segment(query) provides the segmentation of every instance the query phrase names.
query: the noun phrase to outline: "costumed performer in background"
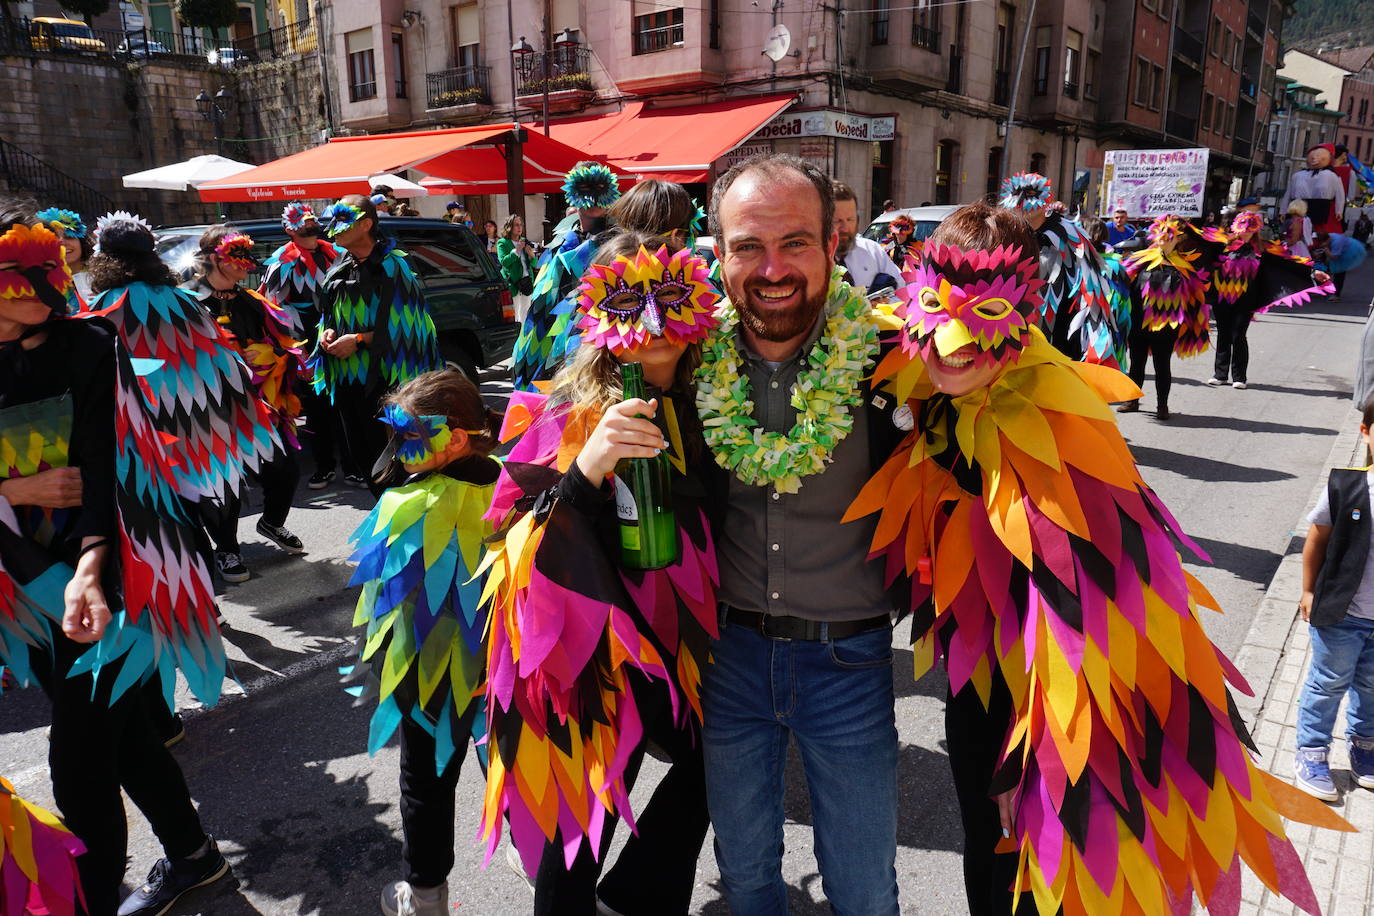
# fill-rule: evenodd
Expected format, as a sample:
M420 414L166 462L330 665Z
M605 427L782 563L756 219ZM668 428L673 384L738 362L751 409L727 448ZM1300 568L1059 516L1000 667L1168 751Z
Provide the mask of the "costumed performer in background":
M911 238L916 226L911 217L905 214L898 214L889 222L887 234L881 241L882 246L890 259L900 267L903 273L916 269L919 264L922 241Z
M1287 213L1292 200L1301 199L1307 203L1307 215L1311 222L1313 232L1343 233L1344 229L1342 221L1346 199L1346 189L1341 177L1333 170L1334 146L1328 142L1312 145L1305 153L1307 168L1293 172L1284 195L1279 204L1279 212Z
M405 879L383 886L380 905L383 916L449 916L448 877L454 863L455 793L470 734L485 730L479 687L484 682L486 614L481 607L482 578L475 578L484 541L494 529L482 516L489 509L500 466L491 456L501 418L485 408L478 388L459 370L443 370L420 375L386 398L381 420L392 432L385 458L399 464L408 476L403 484L388 490L354 534L356 570L349 585L362 585L353 625L366 627L354 673L363 685L349 689L359 697L358 705L375 703L368 740L368 754L375 754L398 730L400 734L400 803Z
M918 677L941 657L950 680L946 724L950 761L965 827L965 876L974 915L1038 911L1042 916L1188 912L1194 899L1214 912L1239 912L1242 859L1272 891L1314 914L1319 907L1298 856L1283 833L1282 816L1346 830L1350 826L1319 802L1257 768L1246 751L1253 748L1226 685L1250 692L1237 671L1208 639L1197 614L1216 602L1180 562L1181 547L1203 556L1140 476L1107 403L1140 395L1135 386L1114 370L1066 360L1034 325L1041 285L1036 277L1037 244L1022 222L983 204L972 204L948 217L926 243L921 269L901 294L906 326L875 374L914 412L915 429L849 509L847 520L880 515L872 549L891 575L912 576L913 642Z
M1275 306L1291 307L1306 304L1314 294L1332 292L1330 278L1325 272L1315 269L1310 259L1291 254L1279 241L1263 241L1259 233L1264 219L1257 213L1242 211L1235 216L1227 230L1213 229L1196 230L1205 240L1224 244L1212 270L1211 285L1214 296L1212 311L1217 327L1216 353L1213 376L1205 382L1210 386L1224 386L1229 380L1233 388L1246 389L1248 380L1248 332L1251 321Z
M324 277L339 257L339 251L328 241L313 209L303 203L290 203L284 209L280 220L289 241L271 253L263 266L263 277L259 292L287 312L293 319L292 336L303 340L303 349L309 353L317 346L321 315L316 303ZM317 394L311 385L302 385L299 391L315 470L306 485L311 489L324 489L335 479L336 454L340 457L346 479L357 486L365 485L365 469L353 468L349 458L338 412L328 399Z
M90 279L85 268L86 261L92 256L94 247L87 228L78 213L65 209L53 207L39 211L36 215L37 220L48 227L61 240L69 271L73 274L74 284L68 294L69 310L73 315L80 310L80 303L91 297Z
M584 337L580 349L555 377L550 396L518 392L510 401L502 437L522 435L506 460L490 515L503 535L484 562L492 604L487 692L489 771L483 829L490 855L498 846L504 821L527 874L535 876L535 913L542 916L599 912L685 914L690 906L697 860L708 824L700 734L699 682L717 626L716 568L701 479L711 466L693 404L693 375L718 296L708 283L706 263L685 250L673 254L665 241L623 232L604 244L579 286L578 319ZM668 456L680 558L665 568L637 572L622 565L618 519L642 517L617 465L625 459L653 458L663 452ZM636 821L627 798L651 740L673 763ZM610 872L596 885L617 822L624 817L635 829ZM623 399L621 363L641 365L649 399Z
M1039 238L1040 278L1046 283L1038 323L1053 344L1072 359L1120 368L1127 356L1127 335L1115 323L1104 262L1098 250L1077 223L1065 217L1063 205L1056 206L1050 180L1041 174L1023 172L1007 177L1001 185L999 206L1022 214Z
M347 195L323 214L327 235L343 252L323 280L319 295L320 329L317 347L310 359L316 393L325 394L339 411L349 456L361 473L369 474L388 443L385 427L376 422L383 397L389 391L426 372L442 368L436 331L419 281L400 249L380 232L376 207L362 195ZM385 487L370 475L366 486L377 497Z
M188 506L178 496L162 437L147 412L141 381L114 331L103 321L68 317L66 293L71 281L58 238L17 204L0 205L0 595L0 661L24 685L37 681L53 703L48 758L54 797L66 823L87 850L77 860L88 914L99 916L163 913L182 893L223 877L229 867L203 828L180 769L154 724L181 668L193 693L208 706L217 700L226 669L203 543ZM151 869L146 884L118 903L128 843L122 788L149 820L166 853ZM160 678L166 697L154 690Z
M1318 233L1314 237L1313 248L1321 255L1319 267L1330 275L1333 290L1327 301L1340 302L1346 274L1363 263L1367 254L1366 246L1349 235L1339 234Z
M271 460L260 465L256 474L263 494L263 509L255 531L290 555L305 553L301 540L285 527L300 476L295 453L300 449L295 426L301 411L300 390L303 365L300 342L291 331L291 315L254 290L241 286L248 273L261 265L252 252L253 240L232 226L223 224L211 227L200 238L193 279L183 285L215 320L251 371L255 391L268 408L283 447ZM233 494L204 517L214 547L217 569L226 582L244 582L250 573L243 563L237 529L242 505L241 494Z

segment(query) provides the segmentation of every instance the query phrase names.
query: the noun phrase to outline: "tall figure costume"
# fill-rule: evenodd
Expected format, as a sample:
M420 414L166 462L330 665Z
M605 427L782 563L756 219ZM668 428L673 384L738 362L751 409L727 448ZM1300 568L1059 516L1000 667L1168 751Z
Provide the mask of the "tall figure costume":
M1185 358L1205 352L1209 345L1209 309L1206 296L1210 276L1208 269L1215 259L1219 246L1202 241L1185 230L1183 221L1171 214L1156 218L1149 230L1150 245L1129 256L1124 263L1124 270L1131 282L1130 378L1138 386L1143 386L1147 359L1152 359L1157 393L1157 412L1160 419L1170 419L1168 404L1172 378L1171 360L1174 353ZM1132 412L1139 409L1139 400L1135 398L1117 409L1123 412Z
M258 292L235 284L227 289L215 289L208 276L202 276L184 286L214 320L250 370L255 391L266 407L282 444L281 450L258 468L257 475L263 491L263 513L257 529L289 552L302 552L300 540L284 528L300 476L295 454L300 447L295 430L301 411L300 389L303 370L301 343L291 331L291 315ZM232 494L206 520L217 554L231 554L237 570L244 570L238 559L240 547L237 530L241 505L240 494ZM260 266L252 254L253 239L245 235L229 235L218 244L213 253L247 270ZM228 575L222 563L221 572Z
M438 350L437 334L422 289L403 252L388 239L379 237L368 255L360 261L345 249L324 279L320 293L321 328L328 327L339 334L372 333L372 342L345 358L332 357L318 345L310 360L316 392L326 396L339 410L353 462L366 474L387 445L385 429L376 422L382 397L389 390L444 364ZM332 239L365 216L362 210L345 203L335 203L325 214L326 231ZM374 495L381 493L374 484Z
M1000 190L1000 206L1020 212L1033 220L1043 218L1036 230L1040 241L1039 272L1045 286L1038 322L1054 345L1071 358L1119 368L1126 360L1126 335L1118 326L1112 311L1110 287L1103 258L1080 225L1064 216L1062 205L1056 207L1049 179L1036 173L1018 173L1005 179Z
M1340 233L1344 231L1342 220L1346 202L1346 187L1344 181L1331 167L1336 152L1332 143L1315 144L1306 151L1308 167L1294 172L1289 179L1286 191L1279 205L1279 213L1286 213L1292 200L1301 199L1307 203L1309 218L1314 232Z
M1331 293L1335 288L1326 282L1314 282L1312 260L1291 254L1279 241L1265 242L1258 236L1263 222L1259 214L1243 211L1237 214L1227 230L1211 229L1198 230L1204 239L1224 245L1212 271L1213 312L1217 325L1216 361L1210 385L1220 385L1231 381L1235 387L1246 388L1249 352L1247 337L1250 323L1259 315L1276 306L1292 307L1306 304L1315 293Z
M604 216L592 220L590 229L584 230L580 224L571 229L553 254L541 265L533 283L529 307L513 350L512 370L516 390L534 390L534 382L551 379L566 355L570 335L575 334L578 321L576 310L578 284L600 245L599 236L605 225ZM609 208L620 196L617 178L611 169L601 163L581 163L567 173L562 190L569 205L581 211Z
M1318 904L1280 818L1348 828L1334 813L1256 767L1246 751L1253 748L1225 685L1249 691L1236 669L1208 640L1196 612L1216 604L1200 583L1181 566L1181 547L1202 556L1140 475L1106 403L1140 395L1119 372L1065 359L1034 325L1040 297L1033 254L1012 246L970 251L927 242L921 270L903 292L901 344L875 372L912 409L915 425L907 440L855 500L846 518L880 516L872 550L891 576L911 575L912 636L918 676L943 657L952 695L947 723L954 776L979 775L960 791L968 834L990 850L1002 838L992 795L1011 792L1013 828L995 864L970 877L970 893L1004 894L1044 915L1188 912L1194 898L1218 914L1239 912L1242 859L1268 887L1313 914ZM971 337L979 348L975 359L1004 368L991 382L957 398L934 391L924 361L952 353Z
M354 676L364 683L351 689L361 703L375 703L368 740L368 754L374 754L399 730L401 737L400 785L405 883L420 893L442 887L446 908L447 877L453 866L455 792L470 735L485 728L480 691L484 679L486 614L481 604L483 580L477 575L483 542L494 530L486 519L500 466L494 459L471 452L438 469L411 476L403 485L388 490L350 538L357 547L351 559L358 564L349 585L362 585L353 624L365 628ZM401 461L421 465L445 450L453 433L448 415L413 416L395 404L387 404L382 420L392 432L391 452ZM469 435L490 435L486 430L466 430Z
M17 915L45 911L53 916L77 916L79 902L84 906L75 859L85 851L81 842L63 826L56 816L16 794L12 785L0 776L0 913Z
M0 346L0 484L68 467L81 469L81 503L68 509L26 504L16 488L0 488L0 662L23 684L38 682L52 700L49 760L55 798L69 828L88 850L77 861L91 914L113 914L125 865L127 833L121 787L148 817L173 863L201 852L203 865L227 869L203 830L179 768L153 724L157 706L169 702L179 668L195 696L209 706L217 701L226 668L202 537L177 489L176 469L164 448L166 439L145 399L158 369L141 359L136 366L107 321L67 317L65 291L71 282L57 238L46 227L16 225L0 236L0 298L37 298L49 307L50 318ZM91 551L104 551L100 585L113 618L94 645L75 642L62 632L66 587Z
M588 481L574 461L601 418L601 411L531 393L516 393L507 412L502 438L521 436L505 462L489 516L503 534L486 559L491 614L487 693L490 766L482 827L489 855L497 849L505 821L529 875L536 876L536 912L565 912L590 906L600 864L618 819L636 824L628 797L649 739L674 759L600 893L607 906L629 912L687 912L696 861L708 822L699 734L701 671L717 631L715 589L718 578L708 521L703 512L703 475L711 462L699 439L691 391L650 392L661 401L657 415L673 466L672 496L683 554L666 569L636 573L618 565L617 507L620 480ZM641 250L634 256L591 267L579 287L577 318L587 346L630 354L656 336L690 344L700 341L716 323L711 311L719 296L708 286L706 264L687 251Z

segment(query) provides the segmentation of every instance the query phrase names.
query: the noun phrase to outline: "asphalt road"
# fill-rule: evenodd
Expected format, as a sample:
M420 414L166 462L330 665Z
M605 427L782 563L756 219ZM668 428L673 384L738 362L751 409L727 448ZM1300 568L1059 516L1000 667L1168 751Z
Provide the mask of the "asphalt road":
M370 759L365 752L368 714L339 688L339 666L349 664L352 605L346 539L370 503L364 492L338 487L316 493L302 489L289 523L310 549L305 557L286 557L253 534L251 517L241 523L252 580L224 591L225 632L239 683L216 709L187 711L188 740L176 750L207 826L232 862L236 879L188 896L178 914L373 914L381 884L401 877L395 744ZM1174 419L1164 424L1153 418L1153 384L1147 380L1145 411L1122 417L1122 426L1148 479L1215 563L1192 567L1227 611L1207 618L1209 633L1228 653L1238 651L1262 593L1287 546L1336 435L1349 434L1356 419L1348 400L1359 335L1374 287L1374 272L1367 268L1348 282L1345 303L1325 303L1262 318L1253 329L1249 391L1207 388L1211 355L1175 364ZM943 690L939 672L913 683L910 652L899 647L894 673L901 752L898 870L905 914L965 913L958 851L961 837L942 741ZM470 760L460 783L451 896L458 914L517 914L529 911L530 894L499 856L483 871L483 849L475 842L482 787L479 770ZM46 702L35 690L0 696L0 768L27 797L51 805L45 762ZM794 766L788 783L785 874L795 914L828 913L811 847L809 807L800 771ZM726 913L709 844L701 856L693 912L715 916ZM131 808L129 884L136 884L160 852L145 823ZM640 805L662 768L649 759L636 797ZM498 401L505 386L493 378L484 387Z

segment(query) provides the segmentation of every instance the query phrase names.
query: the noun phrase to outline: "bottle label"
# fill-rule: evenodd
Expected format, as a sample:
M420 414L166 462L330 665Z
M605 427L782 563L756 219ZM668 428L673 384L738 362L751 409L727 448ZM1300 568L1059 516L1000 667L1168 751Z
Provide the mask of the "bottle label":
M632 492L619 475L613 475L614 496L616 507L617 515L622 523L628 522L637 525L639 518L638 508Z

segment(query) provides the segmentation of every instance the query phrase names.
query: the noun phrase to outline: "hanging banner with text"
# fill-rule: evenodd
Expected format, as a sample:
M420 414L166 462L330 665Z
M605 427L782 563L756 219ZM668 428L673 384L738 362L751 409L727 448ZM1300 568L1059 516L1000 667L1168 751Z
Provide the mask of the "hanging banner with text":
M1169 213L1183 216L1198 217L1202 215L1203 197L1207 181L1209 152L1206 148L1173 150L1106 150L1103 178L1106 192L1102 195L1102 216L1110 216L1116 209L1125 209L1130 218L1154 217Z

